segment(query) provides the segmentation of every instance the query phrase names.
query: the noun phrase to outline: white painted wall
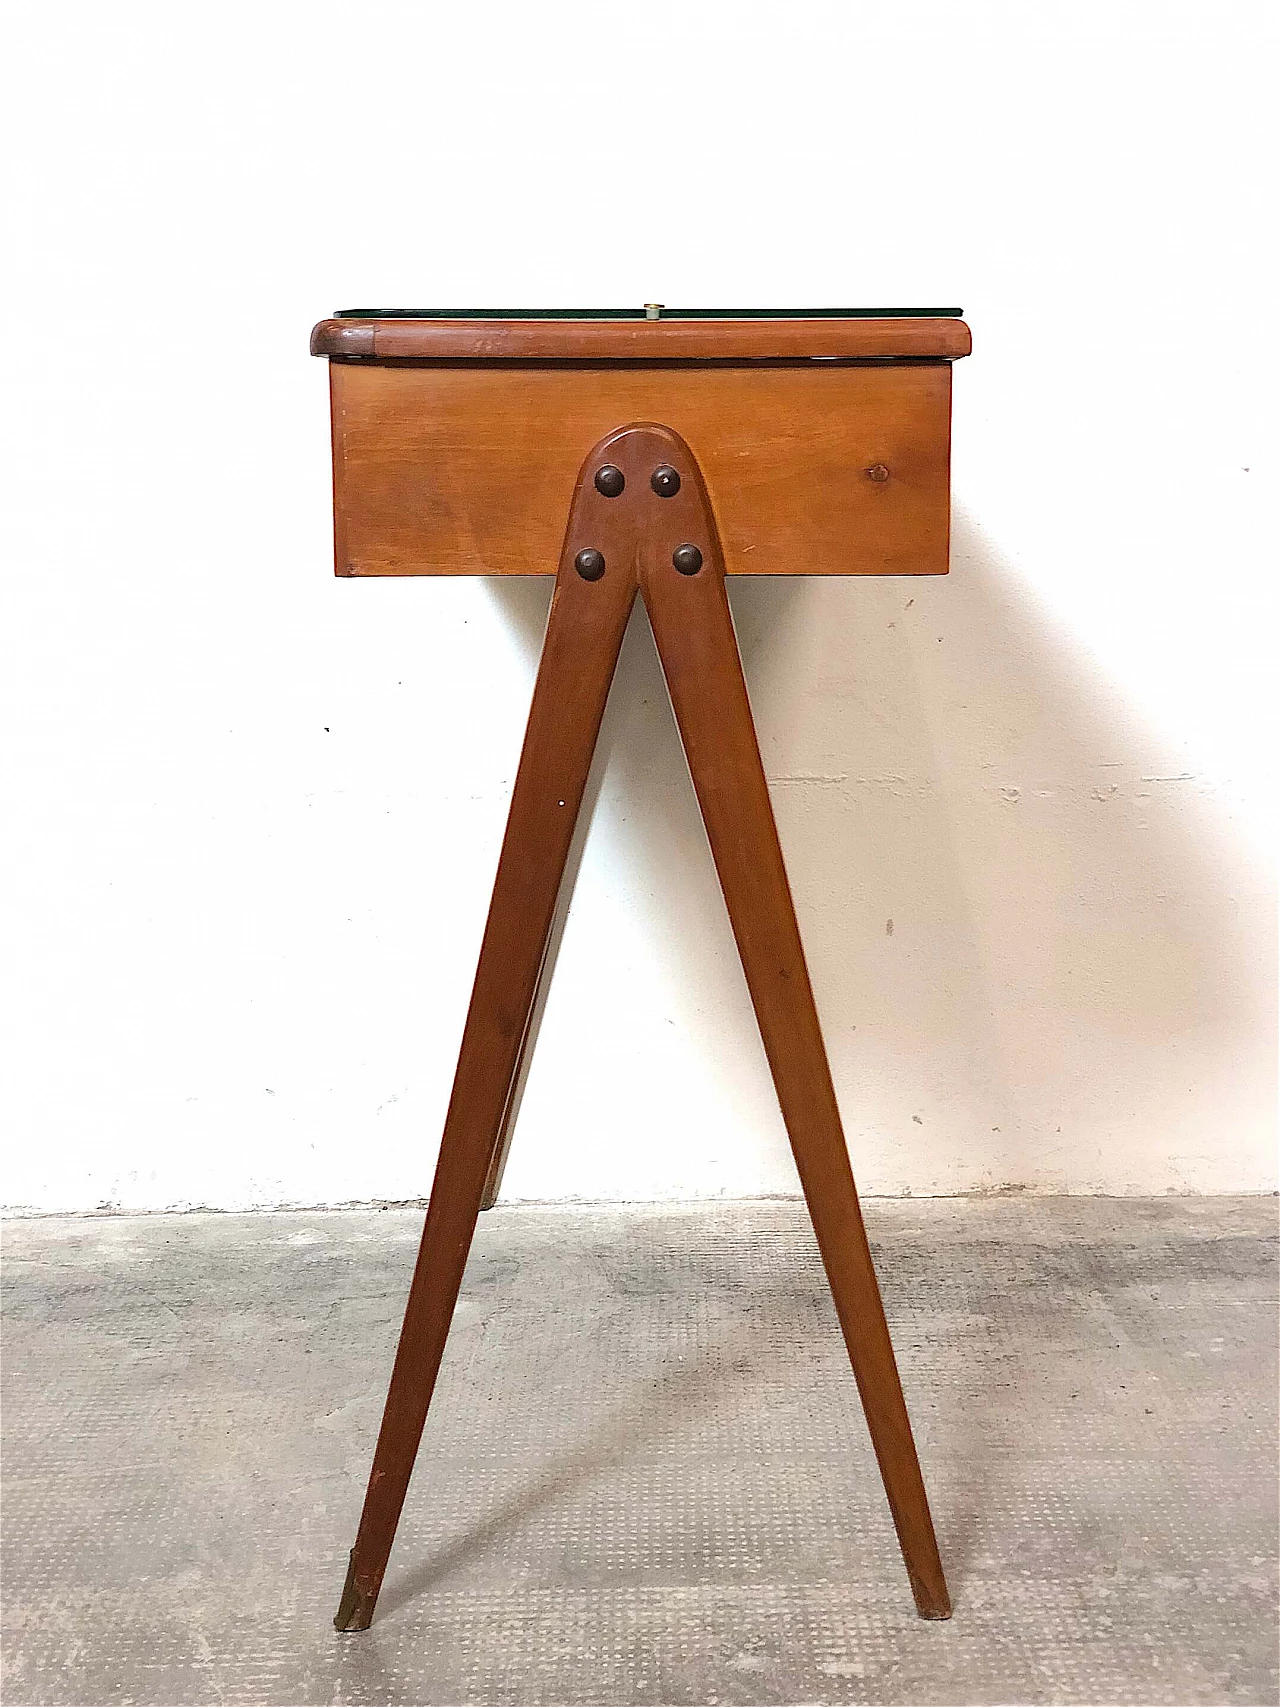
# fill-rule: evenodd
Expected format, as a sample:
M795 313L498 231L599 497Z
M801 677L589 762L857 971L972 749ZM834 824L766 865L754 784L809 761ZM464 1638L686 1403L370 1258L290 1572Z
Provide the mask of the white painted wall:
M741 581L732 591L749 680L860 1183L872 1193L1260 1191L1275 1185L1268 693L1278 612L1262 411L1272 310L1254 245L1265 225L1263 4L1048 4L537 6L42 4L17 8L5 101L13 252L4 267L4 850L6 1202L44 1209L334 1202L419 1196L428 1188L550 584L331 579L325 366L305 355L310 323L340 305L964 303L977 352L956 371L954 575L943 581ZM508 1196L610 1198L791 1192L796 1187L647 632L630 635L608 728L609 768L508 1175Z

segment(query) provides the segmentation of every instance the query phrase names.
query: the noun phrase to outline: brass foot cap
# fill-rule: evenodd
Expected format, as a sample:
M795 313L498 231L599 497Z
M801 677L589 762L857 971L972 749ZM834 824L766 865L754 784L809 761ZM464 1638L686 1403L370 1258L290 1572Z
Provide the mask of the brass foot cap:
M376 1590L371 1592L361 1589L356 1580L356 1564L354 1548L350 1556L348 1570L338 1609L334 1619L335 1629L341 1632L356 1632L368 1629L371 1623L376 1597Z

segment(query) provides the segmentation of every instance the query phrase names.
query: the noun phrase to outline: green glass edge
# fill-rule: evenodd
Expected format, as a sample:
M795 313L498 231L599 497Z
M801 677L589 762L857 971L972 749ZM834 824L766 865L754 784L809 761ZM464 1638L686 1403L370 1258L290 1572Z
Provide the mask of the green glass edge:
M338 311L334 318L367 319L496 320L566 320L643 321L649 318L644 309L420 309L355 309ZM663 307L654 318L665 320L762 320L962 318L961 308L865 308L745 309L674 309Z

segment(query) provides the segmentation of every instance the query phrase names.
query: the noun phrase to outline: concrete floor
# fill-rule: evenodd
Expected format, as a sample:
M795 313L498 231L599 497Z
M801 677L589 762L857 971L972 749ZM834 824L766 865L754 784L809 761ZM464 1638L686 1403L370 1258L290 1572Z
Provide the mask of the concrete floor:
M755 1203L681 1209L500 1209L484 1217L381 1603L368 1634L332 1631L420 1224L418 1211L38 1220L6 1227L4 1458L5 1705L359 1704L904 1703L1272 1703L1276 1701L1276 1206L1273 1200L1004 1200L871 1203L867 1212L956 1607L949 1625L916 1620L812 1238L799 1204Z

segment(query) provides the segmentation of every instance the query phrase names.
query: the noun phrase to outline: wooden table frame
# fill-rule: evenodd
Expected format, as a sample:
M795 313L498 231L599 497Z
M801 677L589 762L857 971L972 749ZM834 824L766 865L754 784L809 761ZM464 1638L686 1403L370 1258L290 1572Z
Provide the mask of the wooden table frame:
M722 502L743 559L758 537L786 537L788 515L759 496L737 507L721 482L714 493L696 447L669 424L638 420L614 424L585 456L573 485L551 609L420 1247L355 1545L335 1622L345 1632L369 1627L422 1435L479 1211L495 1197L557 927L565 871L622 638L637 594L646 606L793 1153L863 1405L918 1612L925 1618L950 1617L950 1603L909 1420L866 1235L768 793L724 584L729 565L716 514ZM937 444L937 369L945 370L949 426L949 361L969 350L962 321L699 323L551 326L544 323L322 322L312 349L333 359L337 572L429 573L411 553L440 547L440 523L404 521L405 467L425 468L419 434L433 429L416 411L411 386L350 387L351 366L412 362L411 372L462 373L479 460L466 434L453 433L440 453L460 488L496 459L482 371L536 372L539 361L582 379L560 389L595 406L612 387L626 400L627 374L652 361L687 418L705 406L701 390L678 382L684 364L727 364L772 404L780 393L767 376L806 365L796 394L811 393L814 362L869 368L901 363L897 386L869 385L869 406L838 447L855 494L841 501L870 520L850 541L844 565L868 574L916 534L924 540L914 572L946 572L946 443ZM775 430L774 460L820 493L832 455L822 411ZM583 424L577 409L545 430L553 461ZM488 530L462 525L472 551L500 550L502 516ZM542 477L517 478L516 522ZM905 468L917 473L896 509L886 501ZM523 465L539 453L518 443L510 461ZM437 393L447 420L453 395L447 378ZM937 537L938 456L945 517ZM501 487L502 469L493 465L490 494ZM928 443L909 439L923 425Z

